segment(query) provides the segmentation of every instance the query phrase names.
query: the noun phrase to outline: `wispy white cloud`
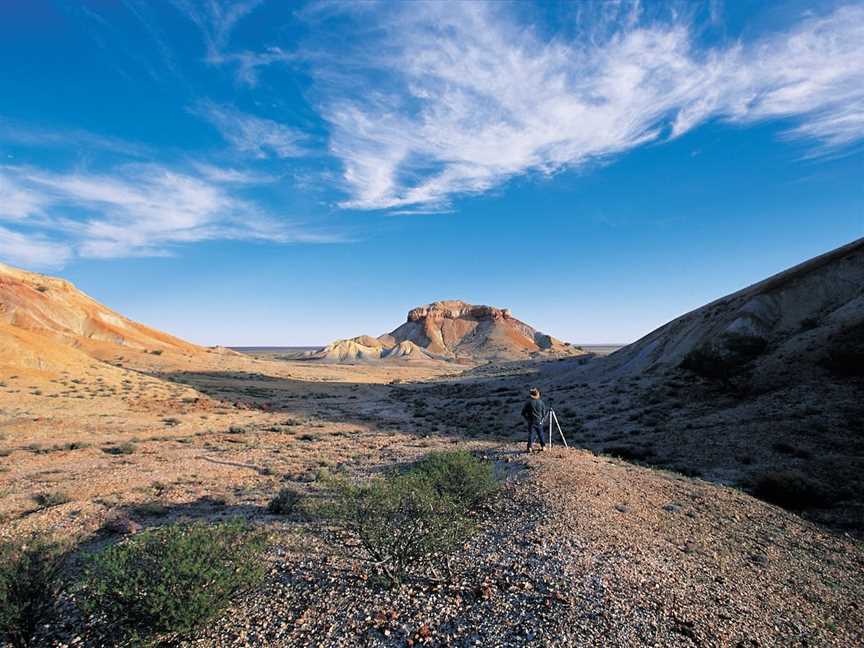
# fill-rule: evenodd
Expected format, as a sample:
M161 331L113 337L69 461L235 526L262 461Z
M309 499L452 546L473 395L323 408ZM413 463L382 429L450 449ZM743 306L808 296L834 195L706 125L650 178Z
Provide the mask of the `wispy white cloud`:
M154 15L154 5L144 0L121 0L127 10L143 28L149 39L153 44L164 68L175 76L183 78L176 61L174 52L168 43Z
M53 173L27 167L0 167L0 198L10 198L0 202L0 221L6 221L0 257L29 265L51 265L50 252L58 254L54 265L60 265L73 255L94 258L109 258L135 256L157 256L169 254L180 244L219 239L256 240L284 243L303 242L312 243L339 240L338 236L275 217L254 204L231 194L226 185L251 180L226 170L218 182L153 164L121 166L110 174L81 172ZM217 167L205 167L212 177L219 174Z
M193 162L192 166L201 177L209 181L222 184L253 185L263 184L274 182L280 178L277 176L243 170L230 167L222 167L207 163L197 162Z
M214 54L207 58L209 63L216 64L227 64L236 66L235 76L238 81L249 86L254 86L258 84L259 70L275 63L288 63L298 60L298 56L279 47L273 46L261 52L256 52L247 50Z
M64 243L53 241L38 233L31 233L27 234L11 230L0 225L0 259L16 265L46 269L54 269L62 267L71 257L73 253L71 246Z
M203 116L217 128L225 140L237 151L261 159L269 157L287 158L303 156L306 152L302 145L306 135L300 131L271 120L247 114L230 107L203 101L193 111Z
M768 119L791 119L786 136L811 139L821 147L834 148L864 139L864 5L841 7L826 16L803 16L791 29L756 40L707 49L698 46L693 26L682 19L666 21L640 19L638 4L608 34L544 37L495 3L413 3L403 4L397 17L389 5L387 17L376 23L381 35L343 57L351 66L352 75L333 73L333 58L317 62L323 79L320 107L331 128L330 150L344 165L344 184L350 196L343 207L374 209L445 207L453 195L487 191L518 175L531 172L547 174L601 160L658 139L676 137L712 119L746 124Z
M240 20L262 4L263 0L223 0L174 0L174 5L192 20L202 33L207 51L208 57L221 56L228 44L232 31Z
M38 193L24 188L9 178L0 174L0 218L8 220L22 221L31 216L38 213L44 206L45 202Z
M150 147L123 139L94 133L79 129L50 129L40 128L7 119L0 118L0 143L38 148L75 150L79 152L102 151L130 157L145 157L152 153Z
M277 46L268 47L262 51L238 50L231 50L229 46L232 31L240 20L251 13L262 4L263 0L249 0L244 2L225 0L207 0L203 2L196 2L188 0L174 0L175 6L188 16L202 33L206 49L205 61L212 65L236 66L235 76L238 81L250 86L256 86L260 69L276 63L287 63L298 59L295 55Z

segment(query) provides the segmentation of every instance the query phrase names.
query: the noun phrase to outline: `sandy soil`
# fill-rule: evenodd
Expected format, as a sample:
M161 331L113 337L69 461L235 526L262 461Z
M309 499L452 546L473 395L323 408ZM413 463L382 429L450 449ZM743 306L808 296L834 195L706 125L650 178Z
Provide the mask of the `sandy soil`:
M305 362L288 363L229 356L206 362L167 355L159 358L144 356L149 365L121 371L100 363L79 374L49 378L39 375L11 375L0 382L0 519L5 520L0 534L9 535L32 529L52 529L77 537L95 532L115 510L157 499L168 506L191 505L199 499L248 504L267 499L284 475L313 475L321 467L354 461L381 462L395 448L418 443L416 432L399 432L398 425L407 415L387 399L391 383L412 381L453 373L453 368L400 366L336 366ZM58 506L40 507L36 499L48 495L69 500Z

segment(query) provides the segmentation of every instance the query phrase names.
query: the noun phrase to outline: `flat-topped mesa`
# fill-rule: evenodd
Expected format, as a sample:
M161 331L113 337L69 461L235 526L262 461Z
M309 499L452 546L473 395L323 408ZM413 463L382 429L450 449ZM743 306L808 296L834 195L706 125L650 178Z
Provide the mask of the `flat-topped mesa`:
M393 331L375 338L364 336L336 342L320 350L306 354L307 358L334 362L379 360L425 362L448 362L470 363L497 360L513 360L570 356L585 353L580 349L538 331L512 316L510 310L484 305L472 305L460 300L445 300L410 309L406 321Z
M549 348L543 344L548 338L512 316L509 310L483 305L474 305L458 300L436 302L411 310L405 323L389 334L380 338L385 344L394 344L407 340L432 353L453 359L473 361L499 359L516 359L542 352Z
M436 320L447 319L457 319L461 318L498 320L513 318L510 309L502 309L485 305L472 305L459 300L447 300L435 302L410 310L407 317L408 322L417 321L428 318Z

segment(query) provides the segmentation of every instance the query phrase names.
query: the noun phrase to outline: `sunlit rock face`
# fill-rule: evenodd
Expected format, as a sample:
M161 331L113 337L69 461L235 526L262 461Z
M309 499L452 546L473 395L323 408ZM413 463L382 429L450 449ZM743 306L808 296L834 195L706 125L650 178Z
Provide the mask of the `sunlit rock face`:
M576 355L582 353L579 349L541 332L513 317L509 309L483 305L473 305L460 300L446 300L425 305L410 310L404 323L393 331L377 338L364 336L338 341L308 356L312 359L335 361L376 360L438 362L476 362Z

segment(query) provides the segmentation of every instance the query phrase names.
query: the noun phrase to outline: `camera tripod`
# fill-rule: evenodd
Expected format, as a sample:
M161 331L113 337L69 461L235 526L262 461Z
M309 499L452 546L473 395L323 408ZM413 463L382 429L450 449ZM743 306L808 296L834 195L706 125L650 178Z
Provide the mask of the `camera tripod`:
M557 429L558 433L565 447L569 448L554 409L550 408L550 409L547 415L548 423L548 442L550 447L552 446L553 432L553 424Z

